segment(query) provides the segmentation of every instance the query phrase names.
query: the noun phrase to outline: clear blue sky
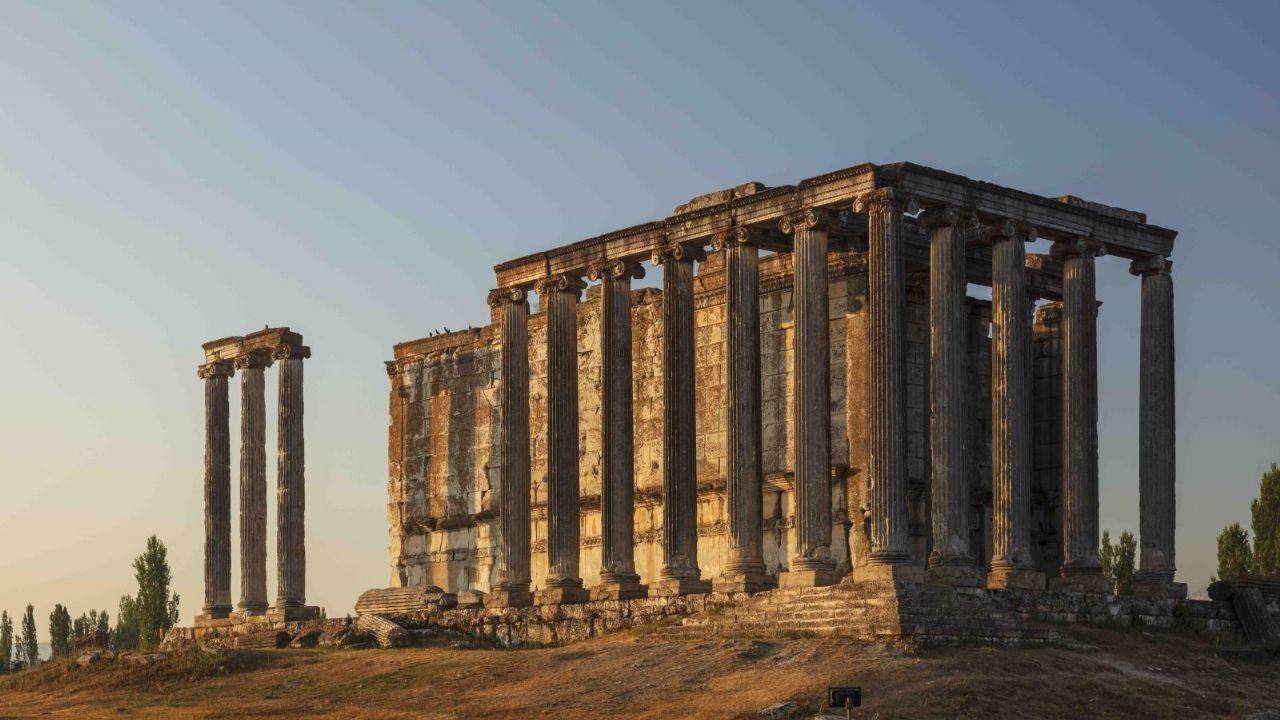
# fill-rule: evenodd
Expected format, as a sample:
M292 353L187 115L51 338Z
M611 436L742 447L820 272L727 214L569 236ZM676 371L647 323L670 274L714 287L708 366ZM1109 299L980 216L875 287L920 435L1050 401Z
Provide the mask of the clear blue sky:
M315 351L306 374L309 597L340 616L364 588L386 585L386 378L381 365L395 342L484 321L494 262L660 216L694 195L750 180L778 185L857 163L909 160L1047 195L1072 194L1149 212L1152 222L1181 230L1174 258L1177 315L1180 575L1198 590L1215 568L1213 538L1223 524L1244 519L1261 470L1280 455L1280 307L1277 197L1280 192L1279 5L1247 2L1212 8L1190 3L790 3L228 4L0 3L0 609L35 603L43 626L53 602L111 610L132 585L129 562L153 531L168 543L187 621L201 603L202 393L195 373L201 341L273 324L300 330ZM1114 257L1100 262L1102 527L1137 529L1138 283Z

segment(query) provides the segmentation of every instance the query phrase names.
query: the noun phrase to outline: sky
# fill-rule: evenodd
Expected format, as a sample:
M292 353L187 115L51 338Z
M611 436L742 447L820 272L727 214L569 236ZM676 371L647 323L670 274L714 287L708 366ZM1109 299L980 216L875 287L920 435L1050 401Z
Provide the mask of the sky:
M695 195L753 180L776 186L864 162L911 161L1049 196L1069 194L1147 212L1152 223L1180 230L1173 257L1176 301L1179 578L1200 591L1216 568L1214 537L1227 522L1246 522L1260 473L1280 456L1280 244L1276 243L1280 186L1279 6L1273 3L1082 3L687 3L30 3L0 2L0 608L13 613L34 602L42 630L53 603L115 611L119 596L135 590L130 563L154 532L167 544L186 623L202 601L203 395L195 373L202 341L281 324L302 332L314 353L306 365L308 600L345 615L362 590L387 585L386 469L387 381L382 364L394 343L488 320L485 296L498 261L667 215ZM1137 531L1138 282L1119 258L1098 264L1102 528Z

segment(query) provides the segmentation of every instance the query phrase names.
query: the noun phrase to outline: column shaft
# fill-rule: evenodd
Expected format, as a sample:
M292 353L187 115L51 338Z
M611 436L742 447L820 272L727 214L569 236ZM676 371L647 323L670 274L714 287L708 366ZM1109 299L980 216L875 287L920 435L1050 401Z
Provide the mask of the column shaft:
M266 568L267 516L266 458L265 451L266 423L264 369L272 362L269 353L261 352L237 359L236 365L241 374L240 528L241 597L237 607L255 615L268 609Z
M230 527L230 446L228 379L233 372L231 361L215 361L200 367L199 376L204 380L206 421L204 483L205 517L205 540L204 563L205 596L202 611L205 616L217 618L226 617L231 609L230 576L231 572Z
M541 281L539 291L546 314L547 341L547 508L548 588L581 588L580 566L580 541L578 438L577 308L583 283L579 277L560 275Z
M528 321L529 309L526 292L519 288L502 288L489 293L489 303L499 309L501 338L500 355L501 374L499 390L501 417L501 457L498 524L501 537L498 549L498 569L495 590L519 596L528 592L531 578L530 561L531 529L530 504L530 467Z
M277 504L277 610L305 606L305 458L303 412L303 359L310 356L309 347L281 346L274 353L279 365Z
M931 509L932 551L929 560L930 567L973 566L968 521L970 500L965 448L966 326L965 239L958 226L958 215L954 209L944 207L928 210L921 219L921 225L930 229L930 383L930 443L932 474Z
M1171 263L1163 258L1148 258L1132 262L1131 272L1141 276L1140 431L1139 475L1140 505L1140 554L1139 577L1172 583L1176 567L1174 534L1176 517L1175 474L1174 326Z

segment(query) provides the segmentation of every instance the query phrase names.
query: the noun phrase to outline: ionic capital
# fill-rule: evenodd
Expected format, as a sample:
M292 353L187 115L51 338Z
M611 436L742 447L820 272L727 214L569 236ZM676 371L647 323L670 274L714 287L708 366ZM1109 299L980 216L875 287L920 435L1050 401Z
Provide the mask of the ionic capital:
M272 353L268 348L256 348L243 355L237 357L234 361L235 368L240 370L259 369L263 369L270 366L273 362Z
M705 260L706 254L704 249L701 245L693 244L671 243L655 249L652 254L651 261L656 266L662 265L668 262L677 262L682 260L701 261Z
M863 194L856 199L854 207L856 212L865 213L896 213L913 212L918 209L918 204L914 196L904 194L887 187L873 190Z
M518 304L527 301L527 292L523 287L512 287L502 287L490 290L487 297L487 301L490 307L499 307L508 304Z
M743 226L733 228L715 233L711 239L711 245L714 250L721 251L733 245L748 245L760 248L772 249L775 244L771 242L771 234L766 228Z
M274 358L278 360L295 359L303 359L308 358L312 355L309 346L285 345L278 345L273 350L272 354Z
M535 290L542 297L554 292L572 293L575 298L580 298L582 290L587 286L582 278L573 274L561 273L559 274L549 275L536 281Z
M1136 259L1131 262L1130 269L1130 273L1136 276L1155 275L1167 275L1171 273L1172 262L1166 258L1158 256L1150 256L1142 258Z
M198 366L198 377L203 380L218 377L231 377L234 373L234 363L230 360L216 360Z
M1069 239L1056 241L1051 247L1051 255L1056 261L1074 257L1091 258L1105 255L1106 251L1102 243L1085 236L1078 236Z
M783 216L780 222L780 229L784 234L792 235L799 230L815 229L822 231L833 231L841 228L840 218L836 212L823 208L806 208Z
M395 378L400 372L400 365L399 361L394 360L390 361L384 361L385 369L388 377Z
M588 278L594 281L599 281L607 279L638 279L644 277L644 270L639 261L631 258L595 261L588 266Z
M953 227L961 224L967 219L957 206L947 204L925 209L917 219L917 223L922 229L931 230L947 227Z
M1003 219L983 224L980 231L980 237L985 242L992 243L1007 239L1020 239L1026 242L1033 242L1036 236L1036 228L1028 223L1007 219Z

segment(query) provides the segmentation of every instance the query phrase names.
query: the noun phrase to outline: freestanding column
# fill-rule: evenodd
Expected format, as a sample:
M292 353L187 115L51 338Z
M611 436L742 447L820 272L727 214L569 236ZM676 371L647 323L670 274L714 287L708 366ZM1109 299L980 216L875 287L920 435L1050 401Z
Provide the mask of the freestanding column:
M1033 421L1032 410L1031 363L1032 349L1030 301L1025 282L1025 245L1032 233L1028 227L1009 221L985 229L992 243L992 293L993 315L992 358L992 438L993 546L988 586L1002 588L1044 589L1044 576L1033 569L1030 540L1030 520Z
M278 571L276 609L288 614L290 610L305 607L305 545L304 522L305 498L305 466L303 412L303 359L310 356L310 348L303 346L282 345L275 348L274 357L279 363L277 506L277 565Z
M925 210L918 223L930 231L930 419L930 440L932 475L931 508L932 551L928 561L927 580L940 584L975 586L978 580L970 545L968 521L970 498L965 449L965 400L967 345L965 333L966 311L965 238L959 227L960 216L954 207L944 206Z
M241 595L238 608L246 614L263 614L268 608L266 572L267 504L266 462L265 448L266 425L264 371L272 362L271 352L264 348L253 351L236 359L235 364L241 375L240 535Z
M205 508L205 541L204 564L205 598L201 614L208 618L226 618L231 610L230 576L231 570L230 535L230 445L228 379L234 372L232 361L211 361L198 369L198 376L204 381L206 422L204 486Z
M693 263L704 258L701 247L672 244L654 252L652 262L663 267L663 529L662 533L663 561L659 582L650 583L650 593L656 596L667 596L709 592L712 584L701 579L697 553L697 487L695 447L694 318Z
M867 565L854 569L855 579L882 580L919 580L923 574L917 568L906 568L911 561L908 533L909 524L905 446L906 430L905 386L905 293L902 252L902 217L906 202L890 188L881 188L860 197L858 205L868 216L869 251L868 255L870 424L869 441L870 491L870 548Z
M600 583L591 593L594 599L626 599L644 597L647 593L647 587L640 584L634 563L634 473L631 304L631 278L643 277L643 269L633 260L614 260L593 265L588 272L591 279L602 281L600 338L602 407L601 478L601 514L602 556Z
M784 586L828 586L836 581L830 550L832 528L831 501L829 301L828 294L828 232L833 221L828 210L808 209L783 218L781 232L793 235L793 314L794 318L793 389L795 521L795 546L789 569L780 579Z
M501 335L499 403L501 410L501 458L498 519L500 534L497 581L486 603L496 607L517 607L530 605L530 555L531 533L530 500L528 311L527 292L523 288L511 287L492 290L488 296L489 304L499 310Z
M1140 489L1140 563L1134 587L1142 593L1186 597L1186 584L1173 582L1175 570L1175 434L1173 290L1170 261L1159 257L1150 257L1132 261L1130 272L1141 277L1140 431L1139 479Z
M1108 592L1112 589L1109 581L1102 575L1098 555L1098 522L1099 504L1097 438L1096 296L1094 258L1102 251L1099 245L1082 238L1053 244L1053 252L1063 263L1063 314L1062 318L1063 366L1063 505L1064 561L1059 578L1055 578L1055 587L1090 592Z
M729 552L724 571L713 585L717 592L754 592L773 586L773 579L766 575L763 561L762 446L758 248L754 242L762 231L736 227L715 237L715 248L724 252L724 275L727 340L725 363L727 368L726 402L728 539Z
M588 597L579 574L580 542L578 436L577 308L585 283L578 276L562 274L541 279L537 287L546 316L547 368L547 530L548 572L545 589L537 596L540 604L582 602Z

